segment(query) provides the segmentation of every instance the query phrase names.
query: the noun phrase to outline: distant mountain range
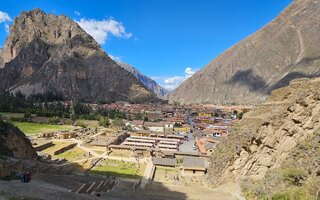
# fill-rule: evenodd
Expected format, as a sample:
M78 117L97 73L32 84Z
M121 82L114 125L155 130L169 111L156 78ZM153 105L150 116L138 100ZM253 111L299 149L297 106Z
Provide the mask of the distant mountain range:
M204 103L227 104L233 103L242 104L256 104L266 99L272 90L289 84L290 80L297 78L320 76L320 25L319 21L320 17L320 1L308 0L294 0L277 18L273 20L260 30L229 49L213 60L202 69L169 94L168 99L172 102L177 101L181 103Z
M10 90L12 92L20 91L27 95L49 91L62 94L65 98L93 102L104 101L108 102L117 101L130 101L134 102L151 101L159 101L158 97L143 84L131 73L121 67L115 62L105 53L94 39L89 35L75 22L65 16L58 16L51 14L47 14L38 9L27 12L22 12L20 16L16 17L10 29L10 34L6 40L0 55L0 89Z
M129 64L121 62L117 62L117 64L134 75L138 80L150 90L154 93L160 98L162 98L166 95L169 94L169 91L164 88L157 83L157 82L146 76L139 71L135 68Z

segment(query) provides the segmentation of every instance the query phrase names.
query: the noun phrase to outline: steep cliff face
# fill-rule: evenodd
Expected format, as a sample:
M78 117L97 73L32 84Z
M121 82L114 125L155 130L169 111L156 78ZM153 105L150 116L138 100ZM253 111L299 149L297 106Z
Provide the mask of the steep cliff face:
M183 103L209 103L226 104L230 103L247 104L255 104L264 101L273 89L287 86L292 79L308 77L316 77L320 76L320 45L318 41L320 41L320 24L318 19L320 18L320 2L312 0L295 0L291 5L282 12L279 16L257 32L235 45L213 60L206 66L186 81L167 97L171 102L176 101Z
M30 140L25 137L24 133L23 133L17 128L12 125L7 123L0 120L0 155L6 155L6 156L18 158L23 159L33 160L37 159L37 155L31 144Z
M122 100L129 101L141 101L156 100L156 96L144 86L130 73L120 67L104 52L93 38L81 29L79 25L65 16L57 16L45 13L38 8L29 12L23 12L20 16L16 17L13 24L10 28L10 34L4 43L2 54L2 70L0 67L0 76L1 82L0 89L9 89L14 92L18 90L25 94L40 93L50 91L62 93L67 98L73 98L86 101L97 101L101 100L108 101Z
M280 168L285 161L289 159L298 160L292 152L299 145L303 143L306 139L314 136L320 129L320 78L314 79L299 79L292 81L290 85L273 91L271 95L266 102L259 105L252 111L246 114L243 119L233 128L230 138L222 143L218 145L211 159L212 163L209 170L211 182L217 185L223 183L235 180L235 179L247 177L257 180L264 178L267 172ZM305 164L306 169L311 166ZM318 166L320 168L320 162Z
M160 86L157 82L146 76L139 71L135 68L127 63L117 62L117 64L134 75L141 83L154 93L160 98L162 98L169 93L166 89Z

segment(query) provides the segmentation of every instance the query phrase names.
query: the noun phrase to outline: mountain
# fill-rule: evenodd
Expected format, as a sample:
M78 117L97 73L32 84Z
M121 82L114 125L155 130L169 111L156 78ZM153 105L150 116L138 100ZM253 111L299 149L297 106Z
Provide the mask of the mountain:
M10 28L10 34L6 40L2 50L0 72L0 78L1 82L0 89L8 89L13 92L20 91L27 95L49 91L62 94L65 98L86 101L96 102L101 100L109 102L120 100L123 101L156 101L158 98L142 84L130 73L120 67L105 53L94 39L89 35L75 22L65 16L56 16L52 14L47 14L38 9L27 12L22 12L21 15L15 18L13 24Z
M297 78L310 77L316 77L320 76L320 38L320 24L318 19L320 18L320 2L312 0L295 0L275 19L258 31L229 49L213 60L202 69L186 81L168 96L170 102L177 101L181 103L204 103L227 104L233 103L242 104L256 104L265 100L272 90L289 84L290 80Z
M311 189L315 186L309 185L314 182L319 190L320 176L320 109L320 78L310 79L303 78L291 81L290 85L273 91L267 101L259 105L252 111L245 114L243 119L234 126L228 139L218 145L212 156L209 171L209 176L212 183L217 185L238 180L246 180L245 183L247 190L252 192L259 197L254 199L278 199L276 198L265 198L271 195L278 193L293 192L286 189L291 188L296 190L298 186L312 194ZM317 199L315 198L308 198L278 198L281 199ZM317 190L313 192L315 196ZM248 184L249 179L252 183Z
M158 96L156 97L162 98L166 95L169 94L169 91L168 91L164 88L158 84L155 81L148 77L143 74L135 68L132 66L126 63L121 62L117 62L117 64L134 75L140 82L150 90Z
M3 155L16 158L33 160L37 159L37 155L31 144L30 140L25 137L24 133L22 133L19 129L12 125L6 122L2 121L1 116L0 117L0 154Z

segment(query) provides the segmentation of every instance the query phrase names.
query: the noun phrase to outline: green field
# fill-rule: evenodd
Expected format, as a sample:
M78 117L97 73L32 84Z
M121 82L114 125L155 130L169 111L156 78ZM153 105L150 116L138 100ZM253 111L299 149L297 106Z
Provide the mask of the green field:
M24 117L24 113L10 113L0 112L1 115L6 118L16 117L17 118L22 117L20 118Z
M69 130L73 128L73 126L67 125L60 125L42 124L37 123L21 122L11 122L16 126L23 132L27 135L35 135L41 133L45 133L49 132L58 131Z
M65 159L71 162L82 159L88 158L91 156L88 156L86 152L76 147L63 153L55 156L53 156L53 159L59 158L61 159Z
M145 166L143 165L142 165L139 170L138 167L135 165L137 164L125 162L112 160L107 160L100 166L95 167L89 172L93 174L104 175L109 175L124 178L131 178L138 179L142 177L144 170Z

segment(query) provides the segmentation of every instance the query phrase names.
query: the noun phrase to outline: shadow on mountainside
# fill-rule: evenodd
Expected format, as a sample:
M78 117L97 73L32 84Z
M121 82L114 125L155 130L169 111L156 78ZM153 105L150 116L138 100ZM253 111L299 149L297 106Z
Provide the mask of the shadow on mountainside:
M249 70L240 70L236 72L232 78L228 81L225 83L233 85L238 84L245 86L249 89L250 92L258 92L262 94L269 95L271 94L271 91L279 88L284 87L289 85L291 80L297 79L300 78L311 78L320 77L320 72L310 75L311 74L306 74L299 72L292 72L288 74L274 84L269 86L267 84L260 76L256 75L254 75L254 73L252 69L247 69Z
M21 160L15 159L19 164L11 165L17 167L12 176L13 177L15 173L26 171L32 171L32 181L28 184L20 182L17 178L12 178L10 181L6 180L6 181L0 179L0 199L8 199L18 197L24 197L34 199L110 199L115 200L126 199L135 200L152 199L159 200L172 199L183 200L187 199L187 195L182 192L173 191L161 183L148 183L145 190L140 188L140 182L144 178L138 175L132 176L115 172L110 173L106 172L97 173L97 171L88 172L88 169L77 163L70 163L62 165L50 164L41 161ZM9 161L10 157L5 160Z
M259 90L265 86L266 84L266 82L259 76L254 74L253 70L251 69L247 69L249 70L240 70L236 72L230 80L226 81L227 84L231 84L234 85L238 83L238 84L246 86L249 90L250 92L254 92Z
M320 77L320 73L318 73L310 75L299 72L292 72L288 74L276 83L274 85L270 86L268 90L268 94L272 94L271 93L272 90L287 86L289 85L291 80L301 78L311 78Z

